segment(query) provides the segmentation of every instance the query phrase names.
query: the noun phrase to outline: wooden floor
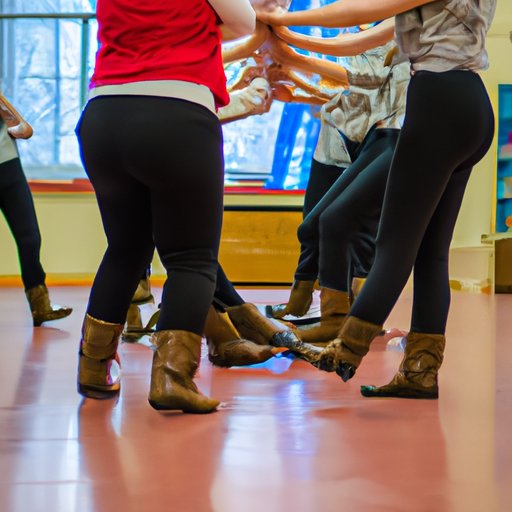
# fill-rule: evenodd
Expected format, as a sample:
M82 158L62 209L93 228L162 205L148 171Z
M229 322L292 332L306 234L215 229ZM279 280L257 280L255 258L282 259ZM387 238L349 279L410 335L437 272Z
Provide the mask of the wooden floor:
M204 392L223 401L220 411L204 416L158 413L146 403L152 352L145 344L122 344L120 351L123 367L123 386L119 400L103 401L81 400L75 389L77 343L88 294L88 287L52 288L52 300L75 307L72 317L33 329L22 289L0 287L0 512L168 512L300 512L304 511L391 512L512 512L512 295L493 296L460 292L453 294L446 355L440 378L441 398L437 401L361 398L359 385L387 383L401 359L401 353L387 349L384 341L376 342L354 378L345 385L336 375L320 372L300 361L287 357L275 358L261 367L222 369L212 367L204 356L197 381ZM288 296L284 290L242 290L245 299L258 303L278 302ZM410 296L402 296L386 327L408 328Z

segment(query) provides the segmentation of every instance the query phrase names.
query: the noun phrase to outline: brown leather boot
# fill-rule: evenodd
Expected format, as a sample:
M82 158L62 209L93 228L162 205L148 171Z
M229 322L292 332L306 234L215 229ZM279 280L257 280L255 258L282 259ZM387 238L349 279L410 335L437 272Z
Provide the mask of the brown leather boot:
M353 316L348 316L336 339L329 343L320 356L317 367L322 370L330 372L335 371L345 382L352 378L362 359L368 352L371 343L376 336L380 334L382 330L382 326L367 322Z
M296 355L312 364L316 364L321 351L318 348L304 342L296 335L297 331L289 329L286 325L276 321L271 320L262 315L254 304L244 303L244 304L226 309L227 312L234 325L244 338L247 338L260 345L269 345L288 349Z
M361 386L361 392L363 396L372 397L390 397L432 399L438 399L438 384L437 379L438 371L442 363L445 344L445 336L437 334L428 334L412 332L407 335L404 356L398 371L388 385L378 387L372 386Z
M328 288L321 288L320 295L320 312L321 310L320 325L298 330L298 335L304 342L312 344L324 344L335 339L343 324L350 307L349 297L348 293Z
M207 341L209 355L209 359L214 365L222 367L241 366L256 364L266 361L275 355L280 349L266 345L259 345L249 340L243 339L230 319L228 313L219 311L211 305L205 323L204 335Z
M304 316L311 306L315 281L305 281L295 280L290 291L290 295L287 304L267 305L265 309L267 316L278 319L285 317L283 316L292 315L298 317Z
M152 294L151 289L150 281L148 276L147 276L140 280L136 290L132 299L132 304L143 304L149 302L154 302L154 298Z
M33 319L33 326L40 326L43 322L60 319L68 316L72 313L72 308L56 305L52 305L49 298L49 293L45 284L42 284L24 291L30 306Z
M234 325L243 338L248 339L259 345L266 345L281 346L274 343L275 336L282 333L289 332L295 336L296 330L291 331L289 325L291 324L270 319L263 315L255 305L250 303L243 303L245 304L226 308L226 311Z
M149 275L140 280L129 307L126 320L125 328L122 334L123 341L130 342L136 342L144 336L153 333L159 318L160 311L155 305L154 297L151 292L151 287Z
M106 322L96 319L87 314L82 327L82 337L80 343L78 371L78 392L84 396L99 399L109 398L118 393L120 389L119 360L117 353L117 349L123 325Z
M220 402L204 395L200 392L193 380L199 365L201 348L201 336L190 332L179 330L164 330L155 332L152 336L152 343L156 348L153 358L150 389L148 400L151 406L158 410L181 410L188 413L207 413L212 412L216 409Z

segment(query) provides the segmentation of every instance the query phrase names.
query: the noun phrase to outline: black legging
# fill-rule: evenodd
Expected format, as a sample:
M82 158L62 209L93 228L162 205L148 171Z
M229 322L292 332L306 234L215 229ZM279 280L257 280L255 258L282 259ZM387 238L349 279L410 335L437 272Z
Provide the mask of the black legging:
M185 330L202 335L204 321L214 293L223 206L223 163L221 127L216 115L200 105L177 99L140 96L103 96L89 102L77 127L83 162L96 193L106 235L108 246L93 283L87 311L93 317L113 323L124 323L129 305L141 276L151 261L155 245L168 276L163 288L161 311L156 330Z
M304 200L303 213L303 222L332 186L343 173L345 168L321 163L313 159L312 161L310 175L306 189ZM299 258L294 277L296 280L315 281L318 277L318 244L313 244L306 243L301 244Z
M231 282L227 277L221 265L219 263L217 274L216 288L215 290L213 302L216 307L220 309L241 305L245 303L244 299L240 296Z
M301 254L295 275L296 279L311 279L318 274L321 286L349 293L351 277L355 275L362 277L366 275L372 263L374 254L374 239L376 234L387 177L399 131L395 129L372 129L364 140L353 162L341 175L307 216L299 228L298 234L301 245Z
M324 164L312 159L310 174L305 193L303 211L304 220L314 207L315 207L345 170L347 167L340 167L332 165Z
M414 292L411 331L444 335L450 302L448 263L449 250L455 224L471 169L486 153L492 141L494 130L494 115L487 93L479 75L468 71L452 71L441 73L420 71L413 76L409 85L405 121L395 153L386 189L377 241L376 256L365 285L349 313L361 319L380 325L385 321L399 297L414 266Z
M46 276L40 261L41 236L32 197L19 157L0 164L0 208L5 217L16 243L18 252L22 279L25 289L29 289L39 285L44 284Z

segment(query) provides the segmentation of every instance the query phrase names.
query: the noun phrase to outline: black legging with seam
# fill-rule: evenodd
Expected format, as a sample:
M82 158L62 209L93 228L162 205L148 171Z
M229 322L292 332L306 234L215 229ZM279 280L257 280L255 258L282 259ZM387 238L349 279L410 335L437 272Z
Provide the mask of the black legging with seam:
M77 128L83 163L96 193L108 246L93 283L87 311L94 318L114 323L124 323L129 305L141 276L151 261L155 245L167 275L163 290L161 309L157 330L183 330L202 335L204 322L214 292L223 208L223 163L221 127L217 117L205 107L179 99L144 96L102 96L88 102Z
M26 290L45 283L46 276L40 261L41 237L31 192L19 158L15 158L0 164L0 208L14 237L17 247L23 285Z
M312 158L310 174L304 198L303 217L305 219L311 211L317 205L327 192L344 172L346 168L321 163ZM221 308L240 305L245 302L236 290L231 282L227 277L221 265L219 265L217 276L216 288L214 296L214 304ZM316 280L318 276L318 250L317 246L302 245L297 270L295 276L296 279L307 280ZM350 147L356 149L356 145L353 142ZM354 158L356 158L356 152L354 152Z
M374 258L374 242L377 230L386 182L394 150L399 133L398 129L374 128L367 135L361 145L352 164L345 170L306 217L298 229L298 236L301 243L301 252L295 276L299 280L314 280L318 274L321 286L349 293L352 274L363 278L368 272Z
M387 184L377 239L375 259L364 287L352 307L350 315L382 326L394 306L414 266L414 292L411 331L444 335L450 303L448 264L449 249L455 224L472 167L484 156L490 146L494 131L494 115L485 87L479 75L468 71L452 71L440 73L421 71L412 76L408 91L405 122L399 138Z

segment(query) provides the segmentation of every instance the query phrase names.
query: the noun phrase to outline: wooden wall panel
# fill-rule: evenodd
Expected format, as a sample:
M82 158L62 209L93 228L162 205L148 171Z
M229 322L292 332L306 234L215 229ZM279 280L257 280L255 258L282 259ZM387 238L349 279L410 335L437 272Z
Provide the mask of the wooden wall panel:
M220 260L229 279L237 283L268 283L272 284L291 283L299 254L299 245L296 234L299 225L302 219L302 213L298 211L225 211L220 253Z

